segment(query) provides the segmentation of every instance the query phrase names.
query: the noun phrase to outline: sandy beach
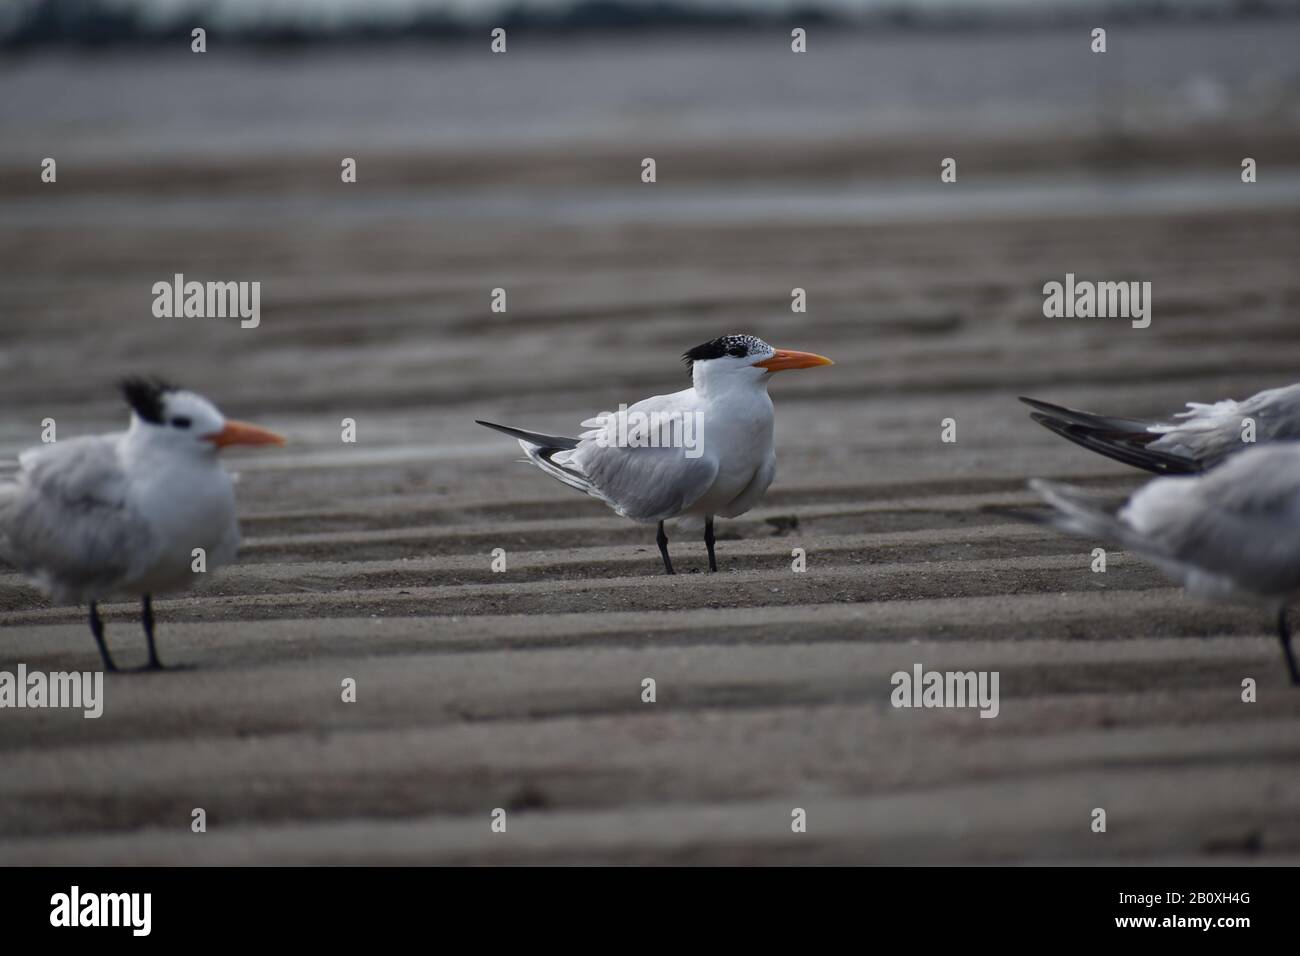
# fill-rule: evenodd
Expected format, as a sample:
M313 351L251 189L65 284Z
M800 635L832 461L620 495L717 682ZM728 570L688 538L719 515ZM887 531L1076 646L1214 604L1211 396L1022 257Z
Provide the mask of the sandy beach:
M1170 30L1132 40L1122 74L1084 78L1069 36L824 39L824 58L762 73L765 38L694 44L662 38L568 51L557 40L509 54L507 69L452 49L237 57L104 54L70 71L52 55L7 62L0 120L0 460L38 442L42 418L54 417L60 438L121 427L126 418L112 383L127 372L158 372L291 439L284 449L233 453L245 545L239 560L188 594L155 601L165 673L109 675L103 719L50 710L0 713L0 864L1300 862L1300 692L1289 687L1267 614L1192 602L1137 557L1112 550L1104 575L1090 571L1091 547L1003 513L1032 503L1027 477L1059 478L1125 495L1144 477L1062 441L1030 422L1018 394L1109 412L1152 415L1296 381L1300 355L1300 133L1282 64L1300 23L1281 24ZM701 541L674 540L678 577L662 576L652 528L626 521L520 463L516 444L473 423L479 417L564 434L598 410L687 386L683 350L736 330L832 357L836 365L774 380L779 473L763 506L719 527L719 574L707 575ZM0 665L59 670L99 667L81 608L56 607L0 566ZM889 674L914 665L1001 672L1001 714L892 709ZM1043 318L1042 285L1065 274L1152 282L1153 323ZM152 317L150 286L173 275L262 282L262 322ZM135 604L106 605L110 645L125 665L145 660ZM39 182L40 157L58 158L58 184ZM342 156L358 157L358 183L339 183ZM937 181L943 156L959 159L958 183ZM639 182L641 157L657 158L659 183ZM1259 183L1240 182L1241 157L1259 160ZM790 312L791 288L808 290L807 314ZM1108 832L1089 831L1092 808L1107 808ZM508 290L508 312L488 310L494 287ZM192 808L207 810L208 832L190 833ZM508 833L490 832L492 809L507 809ZM790 832L794 807L807 809L808 833ZM1258 681L1258 703L1240 701L1245 677ZM357 703L340 702L345 677L357 680ZM939 440L943 419L956 419L957 442ZM807 573L791 571L793 548L806 549ZM357 443L340 441L343 419L356 420Z

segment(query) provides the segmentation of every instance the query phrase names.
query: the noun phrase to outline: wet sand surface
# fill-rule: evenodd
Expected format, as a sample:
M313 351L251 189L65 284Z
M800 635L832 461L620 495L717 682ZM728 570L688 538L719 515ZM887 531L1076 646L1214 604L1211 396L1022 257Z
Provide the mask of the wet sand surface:
M70 137L56 187L32 186L14 161L0 168L0 458L36 442L45 416L67 437L120 425L112 381L129 371L158 371L291 438L286 449L233 454L245 541L240 563L155 604L165 673L110 675L103 719L53 710L0 712L0 863L666 863L1297 862L1300 858L1300 692L1289 687L1266 612L1195 604L1134 556L1111 550L1105 574L1091 571L1092 545L1014 520L1003 509L1029 505L1028 476L1061 478L1124 494L1143 477L1061 441L1029 421L1017 394L1135 416L1294 382L1300 362L1300 201L1295 123L1252 121L1095 138L1085 159L1069 138L1002 130L969 141L988 168L941 187L936 160L964 147L847 135L792 146L761 127L740 149L743 182L728 178L728 142L682 134L658 152L619 133L576 147L519 139L506 157L482 144L392 143L361 160L358 185L337 183L338 158L365 147L281 144L199 164L170 140L118 154L86 139L85 176ZM595 411L686 386L682 350L733 330L834 357L836 366L775 377L779 476L759 509L719 525L718 575L693 534L672 540L679 576L663 577L653 534L519 463L515 443L472 423L479 417L565 434ZM99 666L81 608L54 607L8 569L0 569L0 663L49 671ZM1153 324L1043 318L1041 286L1066 275L1152 282ZM920 662L928 669L1000 671L1000 715L890 707L890 675ZM152 318L150 286L173 275L262 281L262 321ZM124 665L144 661L136 606L107 604L109 642ZM1267 174L1253 187L1238 180L1240 155L1259 155ZM637 181L640 156L660 156L656 186ZM488 311L490 289L508 289L508 313ZM807 314L789 311L794 286L808 289ZM207 810L208 832L190 833L192 808ZM808 833L791 833L792 808L807 810ZM1240 701L1242 679L1258 681L1258 703ZM1107 833L1090 832L1094 807L1107 809ZM340 441L342 419L356 419L357 443ZM490 831L493 809L507 810L507 833ZM939 440L943 419L956 419L956 443ZM1196 199L1152 203L1162 187ZM642 679L657 681L657 702L642 702ZM807 572L792 572L793 548L806 549ZM357 680L357 702L339 700L347 677ZM493 549L505 549L507 572L491 571ZM917 201L872 205L898 191Z

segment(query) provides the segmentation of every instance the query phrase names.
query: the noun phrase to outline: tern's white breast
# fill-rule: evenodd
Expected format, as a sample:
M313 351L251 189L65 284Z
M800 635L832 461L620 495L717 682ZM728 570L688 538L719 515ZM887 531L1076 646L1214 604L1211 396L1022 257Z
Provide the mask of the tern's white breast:
M239 544L239 538L232 479L214 455L158 463L155 467L133 469L131 488L135 514L148 523L155 546L151 558L142 562L128 587L141 592L180 590L197 583L201 576L233 560Z
M747 489L773 453L774 412L772 404L765 388L747 388L727 392L703 402L702 446L705 455L711 456L718 462L718 473L712 487L689 511L708 515L721 511Z

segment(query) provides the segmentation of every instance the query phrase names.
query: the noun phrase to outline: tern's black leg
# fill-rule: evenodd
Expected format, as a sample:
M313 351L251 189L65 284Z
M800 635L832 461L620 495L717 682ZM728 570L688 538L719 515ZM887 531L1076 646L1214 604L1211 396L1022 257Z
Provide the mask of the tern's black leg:
M1279 611L1278 620L1278 631L1288 668L1292 685L1300 686L1300 672L1297 668L1297 664L1291 648L1291 631L1287 617L1287 609L1284 604Z
M159 670L163 669L156 652L154 637L154 620L150 595L145 593L142 600L142 621L147 640L149 659L145 670Z
M658 526L657 537L656 539L663 561L665 568L665 572L670 575L675 574L669 555L667 546L668 540L664 528L664 521L659 521Z
M709 570L712 572L717 572L717 567L715 553L715 543L713 521L713 515L706 516L704 538L708 554L709 564Z
M92 632L103 660L105 670L111 672L117 669L109 653L104 636L104 625L98 613L96 602L92 601L89 606L89 621Z

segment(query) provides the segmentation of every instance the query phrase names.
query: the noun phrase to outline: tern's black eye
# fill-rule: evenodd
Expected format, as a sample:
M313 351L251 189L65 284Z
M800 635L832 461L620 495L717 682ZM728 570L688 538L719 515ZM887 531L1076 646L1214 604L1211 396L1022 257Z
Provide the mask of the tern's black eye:
M748 349L743 345L734 345L727 349L727 354L736 357L746 357L748 354Z
M174 427L181 429L187 429L191 426L192 422L191 418L184 416L177 416L170 419L170 424Z

